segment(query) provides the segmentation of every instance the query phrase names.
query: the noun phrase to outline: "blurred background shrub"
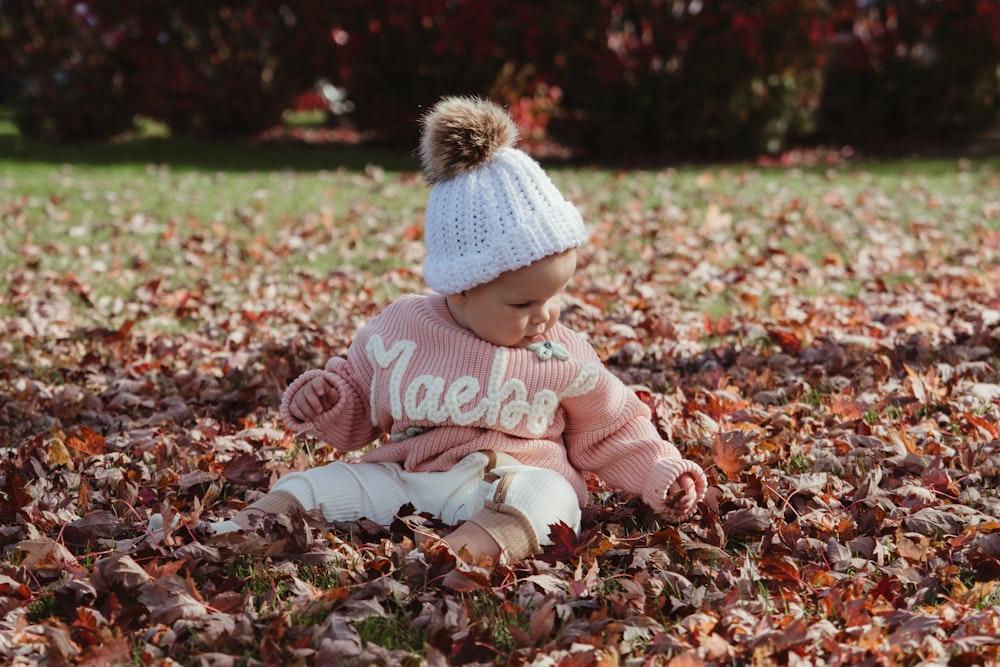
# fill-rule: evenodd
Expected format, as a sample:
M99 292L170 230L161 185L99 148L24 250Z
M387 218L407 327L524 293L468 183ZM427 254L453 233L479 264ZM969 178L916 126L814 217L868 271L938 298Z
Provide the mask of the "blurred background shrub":
M279 124L289 108L324 108L331 123L348 124L362 137L413 147L419 116L443 94L486 95L510 107L529 143L594 158L646 155L729 156L779 152L791 144L817 142L880 145L892 142L965 137L996 120L1000 79L1000 3L996 0L544 0L536 3L487 0L251 0L207 3L195 0L0 0L0 91L24 137L54 141L108 139L132 128L137 116L160 121L171 133L201 136L254 136Z

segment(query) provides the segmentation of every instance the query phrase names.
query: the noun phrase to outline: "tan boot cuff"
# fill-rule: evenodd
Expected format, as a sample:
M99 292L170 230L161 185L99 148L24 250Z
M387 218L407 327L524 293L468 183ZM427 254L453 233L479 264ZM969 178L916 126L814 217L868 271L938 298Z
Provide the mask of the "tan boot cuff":
M532 524L520 510L506 504L487 501L484 509L476 513L470 520L491 535L501 549L501 558L511 562L520 560L538 551L540 547Z

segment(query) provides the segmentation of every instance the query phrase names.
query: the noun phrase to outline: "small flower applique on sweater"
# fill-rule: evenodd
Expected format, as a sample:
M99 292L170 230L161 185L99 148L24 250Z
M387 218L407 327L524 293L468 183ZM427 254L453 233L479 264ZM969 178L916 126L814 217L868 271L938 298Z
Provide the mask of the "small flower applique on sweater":
M543 361L547 361L553 358L561 360L568 360L570 356L568 350L559 343L551 341L534 342L526 347L527 349L535 353L539 360Z

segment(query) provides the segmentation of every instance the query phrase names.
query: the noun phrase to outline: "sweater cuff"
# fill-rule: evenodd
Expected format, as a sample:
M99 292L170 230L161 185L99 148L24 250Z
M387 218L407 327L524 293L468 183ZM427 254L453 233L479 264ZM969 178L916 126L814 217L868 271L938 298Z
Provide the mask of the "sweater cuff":
M697 505L703 498L707 489L707 480L701 467L690 460L679 458L671 458L655 461L643 484L642 498L652 509L671 522L684 521L693 514ZM694 482L694 490L673 506L667 506L666 501L672 485L684 474L688 474Z

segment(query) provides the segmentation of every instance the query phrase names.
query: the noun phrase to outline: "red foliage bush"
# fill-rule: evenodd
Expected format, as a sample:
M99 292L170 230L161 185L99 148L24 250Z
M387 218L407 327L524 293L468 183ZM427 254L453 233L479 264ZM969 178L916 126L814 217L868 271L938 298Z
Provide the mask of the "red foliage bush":
M14 102L19 126L30 136L102 138L126 129L137 112L164 120L174 132L249 135L271 127L322 77L347 90L354 110L350 120L359 131L412 148L420 115L443 94L483 94L509 105L529 143L558 144L590 157L656 153L728 155L776 151L796 139L863 140L889 135L922 136L964 133L987 124L997 111L1000 8L990 0L878 0L859 8L857 0L553 0L537 3L490 0L231 0L221 4L189 0L5 0L0 25L0 63L6 61L22 84Z
M296 97L310 88L326 65L327 38L314 28L326 19L319 3L275 0L246 0L223 4L205 3L200 0L137 0L128 3L106 0L92 3L105 28L104 42L117 58L130 66L142 113L161 119L176 133L218 135L230 134L249 135L280 124L283 111L291 107Z
M165 121L173 132L211 135L251 134L279 124L283 111L327 69L328 38L313 26L324 24L325 12L320 3L265 0L205 4L199 0L93 0L84 3L65 0L5 0L0 32L0 44L23 83L15 99L16 121L23 134L34 137L86 139L110 137L131 127L137 112Z
M492 0L406 2L390 0L376 8L364 0L337 3L334 31L338 81L348 89L358 109L356 118L363 128L403 128L406 141L413 138L414 119L444 92L486 94L510 105L529 140L541 141L549 131L560 142L590 155L658 151L669 148L757 151L779 147L789 135L806 133L819 98L821 56L829 28L817 0L768 0L740 9L744 3L726 2L703 8L700 2L668 2L664 0L592 1L554 0L544 3L502 3Z
M502 81L515 78L515 72L528 62L531 52L531 23L546 15L544 7L526 3L504 3L497 0L420 0L385 0L378 4L366 0L340 0L331 9L333 23L331 28L336 82L348 90L356 110L353 119L359 130L378 130L383 138L411 144L417 133L415 120L443 94L475 94L513 100Z
M808 132L819 93L823 48L829 29L820 3L813 0L764 0L752 3L729 1L704 3L700 0L594 0L587 8L567 1L559 20L549 22L548 28L554 31L551 41L565 47L554 55L567 118L556 130L561 140L604 155L669 149L688 151L755 152L779 148L788 137Z
M54 140L82 140L105 139L131 127L135 108L127 86L123 69L101 42L101 31L86 10L78 11L73 3L66 0L6 0L0 13L0 62L9 70L11 80L20 83L12 96L14 122L24 136Z
M838 38L834 43L835 55L827 71L821 113L823 137L874 143L886 139L955 137L988 126L1000 105L1000 3L988 0L878 0L859 10L854 0L840 0L837 10Z

